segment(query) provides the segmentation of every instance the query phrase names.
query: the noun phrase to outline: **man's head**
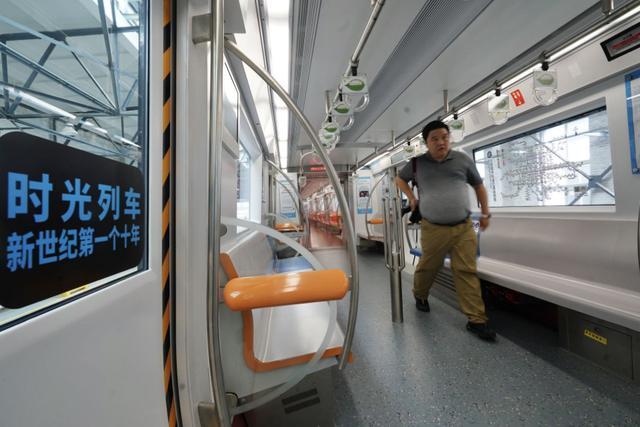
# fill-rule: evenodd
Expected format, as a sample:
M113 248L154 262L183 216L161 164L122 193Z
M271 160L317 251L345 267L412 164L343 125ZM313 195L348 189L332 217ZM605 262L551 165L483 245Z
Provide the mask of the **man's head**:
M449 151L449 127L444 122L437 120L430 122L422 129L422 135L432 157L436 160L444 160L444 159Z

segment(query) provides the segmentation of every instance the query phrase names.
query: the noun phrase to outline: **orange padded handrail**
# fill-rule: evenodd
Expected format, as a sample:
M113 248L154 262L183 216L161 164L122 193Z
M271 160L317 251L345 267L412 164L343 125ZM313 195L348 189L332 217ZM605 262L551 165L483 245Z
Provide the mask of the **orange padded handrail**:
M302 231L303 227L300 226L295 224L289 223L280 223L275 225L275 229L278 231L283 232Z
M375 225L382 224L384 222L382 218L375 218L368 220L368 223L371 224Z
M228 279L232 279L238 277L239 275L236 270L230 255L226 252L220 252L220 261Z
M224 289L224 299L227 306L234 311L242 311L261 308L321 301L338 300L343 298L348 289L348 281L345 273L338 269L316 271L298 272L281 274L235 278L229 281Z

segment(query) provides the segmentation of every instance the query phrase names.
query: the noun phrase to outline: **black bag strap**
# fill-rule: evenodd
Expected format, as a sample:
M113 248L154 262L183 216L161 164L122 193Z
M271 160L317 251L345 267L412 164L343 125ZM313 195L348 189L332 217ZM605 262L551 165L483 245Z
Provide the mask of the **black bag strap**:
M413 177L412 181L413 183L413 188L417 187L417 179L416 175L417 169L417 162L415 157L411 159L412 163L412 167Z

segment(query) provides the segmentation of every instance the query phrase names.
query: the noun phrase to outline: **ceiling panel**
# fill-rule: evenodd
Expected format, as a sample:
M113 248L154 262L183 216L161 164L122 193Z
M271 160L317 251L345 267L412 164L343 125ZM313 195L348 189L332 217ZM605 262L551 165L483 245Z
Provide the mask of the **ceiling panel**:
M495 0L446 51L411 84L407 87L402 94L358 139L365 139L378 134L383 130L395 129L402 133L443 106L443 89L449 90L449 98L453 99L497 69L540 41L578 15L594 5L593 0L564 0L560 2L548 0L534 2L525 0Z
M361 113L357 113L355 125L342 136L347 140L356 141L359 137L404 91L414 80L424 72L429 66L476 18L493 0L479 0L464 2L457 0L433 0L426 3L400 41L370 85L370 96L372 100L367 109Z
M358 115L352 132L346 132L341 141L348 144L358 142L390 142L391 130L402 133L440 108L443 102L442 89L449 89L449 99L455 98L577 16L598 2L591 0L564 0L560 2L552 0L493 0L490 5L472 21L460 35L442 43L449 46L412 81L405 81L394 101L382 111L372 113L371 125L358 125ZM339 77L343 73L371 10L369 1L342 2L335 0L323 0L311 71L304 110L314 126L318 126L324 117L324 90L335 90ZM376 74L393 65L386 62L415 18L417 11L439 2L405 1L387 1L362 56L361 69L375 85ZM331 158L337 164L352 162L355 157L345 149L333 151ZM304 134L297 141L301 147L311 144ZM412 53L417 56L424 55L424 49L413 49ZM423 42L426 47L431 42L427 31ZM369 107L363 114L370 110L377 100L372 99ZM385 96L385 90L379 90L381 96ZM357 17L348 19L348 13ZM345 21L350 21L350 27L346 27Z

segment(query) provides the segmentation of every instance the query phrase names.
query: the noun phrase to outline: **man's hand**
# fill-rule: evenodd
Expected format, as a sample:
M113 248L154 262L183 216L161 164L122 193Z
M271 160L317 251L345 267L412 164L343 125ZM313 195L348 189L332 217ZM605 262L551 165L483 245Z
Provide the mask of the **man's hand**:
M414 197L409 200L409 202L411 209L412 212L416 210L418 206L418 200Z
M488 227L490 223L490 219L487 217L480 217L479 222L480 226L480 230L483 231Z

